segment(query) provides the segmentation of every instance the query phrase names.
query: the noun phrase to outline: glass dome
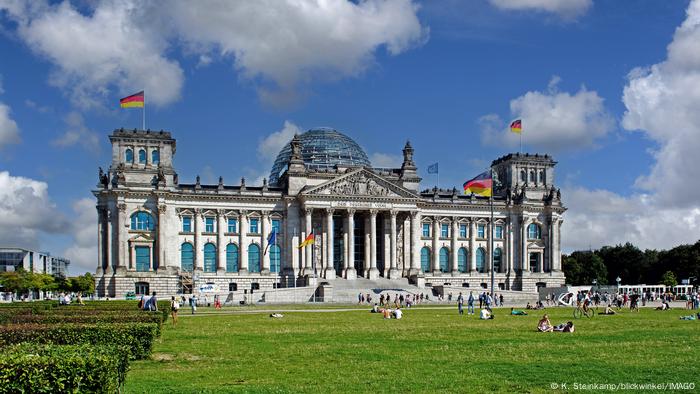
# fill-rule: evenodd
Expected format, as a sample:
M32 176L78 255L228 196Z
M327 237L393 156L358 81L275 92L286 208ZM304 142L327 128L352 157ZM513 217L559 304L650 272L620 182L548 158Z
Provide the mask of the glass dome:
M358 166L370 166L370 162L364 150L352 139L332 128L314 128L300 135L302 159L307 168L315 170L332 168L337 165ZM291 155L291 144L287 143L278 155L273 165L269 178L271 185L276 185L280 176L287 168Z

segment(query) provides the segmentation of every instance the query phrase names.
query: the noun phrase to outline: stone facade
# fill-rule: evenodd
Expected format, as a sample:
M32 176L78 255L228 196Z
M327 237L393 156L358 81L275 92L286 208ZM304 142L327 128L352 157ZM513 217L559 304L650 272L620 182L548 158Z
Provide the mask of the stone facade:
M538 287L562 285L565 279L561 269L560 230L564 208L554 182L554 161L547 155L511 154L494 161L491 168L501 183L495 187L493 200L443 189L418 191L420 182L410 143L404 146L402 168L389 169L339 162L324 166L310 165L302 155L303 135L291 140L288 158L274 185L247 186L243 178L239 185L225 185L221 177L217 185L202 185L198 176L194 184L180 184L172 163L177 144L168 131L118 130L111 134L112 162L108 171L100 170L98 189L93 192L97 199L98 221L98 246L97 291L99 296L122 297L128 292L156 291L162 294L188 293L201 284L217 284L222 292L307 285L313 277L328 281L383 278L396 279L408 278L412 284L448 285L480 289L491 280L491 264L495 264L495 284L505 290L535 291ZM298 245L312 232L316 242L311 246L298 249ZM267 245L272 231L276 234L274 244ZM493 253L489 241L493 230Z

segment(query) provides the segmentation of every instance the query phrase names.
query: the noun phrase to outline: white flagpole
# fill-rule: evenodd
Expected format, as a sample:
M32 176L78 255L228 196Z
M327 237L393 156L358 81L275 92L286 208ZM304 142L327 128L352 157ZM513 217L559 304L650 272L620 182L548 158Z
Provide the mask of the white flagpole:
M145 88L144 91L144 102L142 114L142 129L145 130L146 130L146 119L145 110L146 106L145 95Z

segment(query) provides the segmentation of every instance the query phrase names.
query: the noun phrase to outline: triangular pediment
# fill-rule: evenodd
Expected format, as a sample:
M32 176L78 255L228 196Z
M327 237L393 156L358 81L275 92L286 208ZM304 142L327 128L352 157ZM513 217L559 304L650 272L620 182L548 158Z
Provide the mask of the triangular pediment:
M129 241L134 242L152 242L155 240L149 234L145 233L138 233L129 239Z
M419 196L404 188L386 180L370 171L363 168L340 176L336 178L316 186L312 187L301 193L305 195L322 196L341 196L346 197L350 196L367 197L392 198L416 198Z

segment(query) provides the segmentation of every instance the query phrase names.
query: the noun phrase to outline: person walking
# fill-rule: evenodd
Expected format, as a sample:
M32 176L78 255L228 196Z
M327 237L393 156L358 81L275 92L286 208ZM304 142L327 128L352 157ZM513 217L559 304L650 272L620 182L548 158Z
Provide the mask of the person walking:
M474 308L474 300L473 293L471 290L467 301L468 310L468 314L474 315L473 314L475 313Z
M174 327L177 323L178 312L180 305L178 301L176 300L175 296L172 296L171 303L171 313Z
M193 316L196 312L197 307L196 304L196 295L195 297L194 293L190 299L191 309L191 313Z
M502 292L499 296L499 304L502 308L504 304L504 298Z
M464 299L462 293L460 292L457 298L458 310L460 316L464 315L463 314L463 305Z

